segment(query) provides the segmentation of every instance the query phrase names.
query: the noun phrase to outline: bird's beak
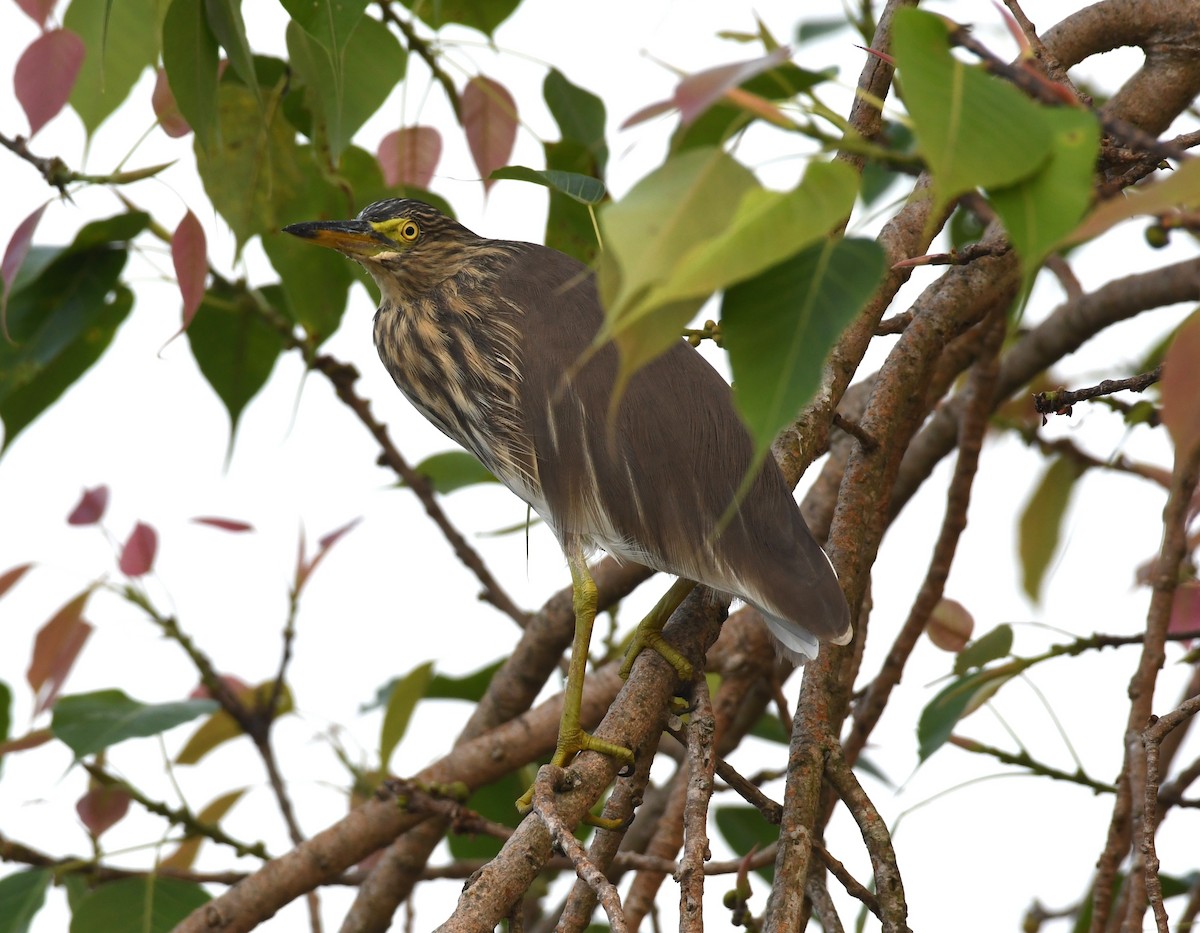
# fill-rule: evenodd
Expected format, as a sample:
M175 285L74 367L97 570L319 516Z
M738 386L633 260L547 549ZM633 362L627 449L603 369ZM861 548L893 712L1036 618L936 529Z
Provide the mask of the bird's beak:
M367 221L352 220L348 221L323 221L296 223L283 228L284 232L309 240L318 245L333 249L353 258L370 258L382 252L393 252L398 248L392 240L376 231Z

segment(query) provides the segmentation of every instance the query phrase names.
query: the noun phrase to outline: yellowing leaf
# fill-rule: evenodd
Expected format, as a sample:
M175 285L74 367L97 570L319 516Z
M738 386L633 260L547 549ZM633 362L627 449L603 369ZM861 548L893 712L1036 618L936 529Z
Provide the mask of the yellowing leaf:
M1121 221L1139 215L1153 215L1177 208L1195 208L1200 206L1200 160L1193 159L1183 163L1163 180L1146 181L1120 196L1110 199L1099 206L1072 232L1062 240L1062 245L1070 245L1094 238Z
M678 263L695 247L722 234L728 228L745 193L757 185L752 173L717 147L697 148L669 161L638 183L623 199L607 206L599 215L605 250L600 260L598 283L607 321L597 341L614 340L621 354L621 382L680 338L680 330L704 300L693 295L680 302L663 301L649 306L643 301L652 289L667 281Z
M1083 472L1083 468L1075 461L1066 457L1060 457L1051 463L1021 516L1019 524L1019 547L1024 589L1032 600L1039 601L1044 577L1057 548L1061 532L1061 526L1076 482Z

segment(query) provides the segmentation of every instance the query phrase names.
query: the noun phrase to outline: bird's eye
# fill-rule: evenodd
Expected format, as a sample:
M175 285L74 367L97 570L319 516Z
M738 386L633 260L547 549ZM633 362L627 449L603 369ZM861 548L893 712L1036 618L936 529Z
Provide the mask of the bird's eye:
M419 234L419 228L417 224L411 220L405 222L400 226L399 231L400 237L407 242L412 242L416 240Z

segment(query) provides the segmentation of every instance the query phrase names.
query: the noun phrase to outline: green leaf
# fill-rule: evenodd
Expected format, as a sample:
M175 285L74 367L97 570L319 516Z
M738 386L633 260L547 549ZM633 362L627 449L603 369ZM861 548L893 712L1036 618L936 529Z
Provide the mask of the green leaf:
M583 204L596 204L604 199L607 192L604 183L598 179L579 173L554 170L537 170L523 166L507 166L493 171L489 177L498 180L509 179L529 182L547 187L562 193Z
M1045 575L1058 546L1062 525L1076 482L1085 470L1075 459L1060 456L1048 467L1020 517L1018 532L1018 544L1024 589L1032 601L1039 602Z
M572 83L558 70L551 68L543 83L543 96L552 115L558 126L562 140L578 143L589 153L600 174L605 170L608 154L605 133L606 112L603 100L596 95Z
M1092 196L1092 180L1099 144L1099 126L1095 117L1086 111L1063 107L1043 110L1042 117L1052 134L1050 156L1036 173L1014 185L990 190L989 197L1001 219L1018 254L1027 286L1046 256L1062 238L1074 228L1089 206Z
M157 62L159 54L159 29L161 17L158 0L72 0L63 18L63 26L82 38L88 51L71 93L70 103L79 115L89 136L126 98L143 71Z
M18 872L0 879L0 933L28 933L35 916L44 904L45 894L53 877L48 869L33 869Z
M136 931L140 933L169 933L193 912L212 899L200 884L167 877L150 876L143 878L128 878L101 885L81 900L74 912L70 929L72 933L112 933L116 931Z
M252 295L244 285L217 284L209 289L186 333L192 352L201 371L227 409L231 423L231 438L235 435L240 415L248 403L266 382L283 347L282 336L263 320L257 306L257 300L265 300L277 309L286 304L280 286L268 286L259 290L259 296Z
M0 743L6 741L10 735L12 716L12 691L6 682L0 680ZM0 767L2 767L3 758L0 754Z
M423 698L432 675L433 662L425 662L392 682L381 730L380 745L380 756L381 768L388 769L392 754L404 735L417 704Z
M748 854L755 845L761 850L775 843L779 836L779 828L766 820L757 808L750 806L718 806L714 808L717 828L735 853L743 856ZM756 870L768 883L773 883L774 877L773 864Z
M430 699L454 699L477 703L484 694L494 675L504 663L504 658L473 672L457 677L440 673L435 674L430 681L425 696Z
M178 725L214 711L218 706L215 701L205 699L156 704L145 704L131 698L120 690L110 689L89 693L62 697L55 703L51 727L52 733L72 749L78 759L93 754L127 739L157 735Z
M164 19L162 33L162 57L170 88L181 115L192 128L199 148L207 152L213 146L218 117L219 45L206 17L204 0L172 0Z
M760 716L751 730L750 734L759 738L787 746L790 742L790 734L783 726L778 716L773 713L769 712Z
M295 195L305 180L298 164L294 130L280 114L278 106L268 103L262 112L252 93L242 85L226 81L218 89L220 140L211 152L205 153L197 142L197 167L206 191L216 208L234 232L239 252L250 237L280 228L279 206Z
M864 205L872 205L880 199L903 174L890 164L871 159L864 165L860 194ZM912 153L915 145L915 139L909 127L899 122L885 121L878 142L892 152L908 154Z
M310 108L319 121L324 133L317 132L314 139L323 141L330 154L330 161L336 164L356 131L378 110L392 90L404 77L407 59L405 51L391 31L380 21L364 16L350 35L343 53L331 51L293 23L287 28L287 44L292 65L303 79L310 97Z
M339 58L346 49L351 35L362 19L368 0L280 0L294 22L325 49Z
M7 306L7 324L12 340L0 340L0 418L5 426L4 451L22 430L55 401L99 358L132 308L133 294L118 282L127 258L127 251L110 243L133 230L144 228L148 218L143 214L129 214L85 226L72 246L58 253L33 280L20 278Z
M247 39L244 20L242 16L240 0L205 0L205 12L207 21L212 33L226 52L229 63L235 73L252 92L261 105L261 98L253 54Z
M605 249L600 258L598 284L607 322L597 339L598 344L613 339L621 355L615 404L619 391L631 373L670 347L680 336L680 330L702 304L705 296L691 295L683 301L647 301L647 295L662 284L689 252L725 231L733 219L744 194L758 185L751 172L718 148L696 149L671 159L636 185L622 200L606 205L599 215Z
M957 722L983 704L1018 672L1015 668L1004 667L980 671L958 678L940 691L922 712L917 727L919 761L923 762L949 739Z
M605 139L605 108L602 100L590 92L571 83L557 70L551 69L543 84L543 96L559 128L561 140L543 144L547 170L574 173L603 180L609 151ZM567 253L590 265L595 259L599 248L592 210L586 205L551 188L545 238L546 245Z
M885 256L876 242L863 239L828 239L749 280L726 290L721 311L722 330L733 372L735 402L756 446L751 474L764 458L780 428L790 422L818 388L825 358L843 330L870 297L884 274Z
M431 455L418 463L414 469L428 480L434 491L443 494L473 485L498 482L497 478L480 463L473 455L461 450L453 450Z
M401 0L406 7L436 31L448 23L456 23L470 27L490 36L495 30L519 5L520 0L488 0L484 3L476 0L413 0Z
M1051 133L1042 117L1044 111L1011 85L951 56L947 23L936 15L904 8L895 17L892 50L900 69L904 101L913 122L919 147L933 175L935 214L952 198L978 187L990 188L1013 184L1033 174L1051 153Z
M1011 654L1013 643L1013 630L1010 624L1001 624L991 631L970 643L956 656L953 672L957 675L963 675L975 668L982 668L992 661L1007 657Z

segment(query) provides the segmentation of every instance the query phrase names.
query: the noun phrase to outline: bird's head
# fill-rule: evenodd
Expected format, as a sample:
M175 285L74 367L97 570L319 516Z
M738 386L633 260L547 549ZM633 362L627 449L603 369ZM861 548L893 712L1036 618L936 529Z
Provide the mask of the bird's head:
M474 255L475 248L485 241L429 204L415 199L387 199L368 205L354 220L301 222L284 227L285 232L335 250L364 265L386 296L403 299L424 291L458 272Z

